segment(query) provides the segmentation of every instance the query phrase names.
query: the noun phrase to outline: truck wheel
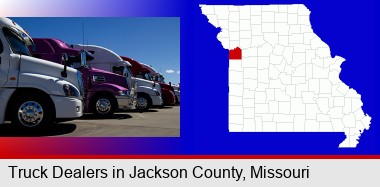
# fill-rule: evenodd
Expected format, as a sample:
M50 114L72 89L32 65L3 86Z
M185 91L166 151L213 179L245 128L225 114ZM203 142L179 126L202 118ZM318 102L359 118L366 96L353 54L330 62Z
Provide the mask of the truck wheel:
M97 96L92 104L92 110L97 116L104 117L108 117L113 115L117 107L118 107L117 104L114 99L108 96Z
M151 106L152 105L150 99L145 95L140 95L142 96L138 96L136 106L137 109L141 111L147 111Z
M11 123L19 127L26 128L40 128L52 123L53 121L53 116L52 112L54 110L50 104L44 99L39 96L35 95L29 95L31 96L24 95L26 96L20 96L16 98L11 111Z
M180 104L177 96L175 96L175 102L176 104Z

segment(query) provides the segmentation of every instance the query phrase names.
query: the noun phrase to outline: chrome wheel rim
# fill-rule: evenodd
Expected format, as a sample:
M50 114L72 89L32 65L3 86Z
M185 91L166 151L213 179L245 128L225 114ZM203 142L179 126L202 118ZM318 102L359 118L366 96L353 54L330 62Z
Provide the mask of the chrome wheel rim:
M111 109L111 102L109 100L105 99L99 99L96 103L96 109L98 113L104 114L108 113Z
M143 109L147 107L148 103L147 99L143 97L141 97L137 99L137 106L139 109Z
M37 102L33 101L27 101L20 106L18 110L18 118L22 125L26 126L27 127L34 127L40 124L43 119L44 114L42 106Z

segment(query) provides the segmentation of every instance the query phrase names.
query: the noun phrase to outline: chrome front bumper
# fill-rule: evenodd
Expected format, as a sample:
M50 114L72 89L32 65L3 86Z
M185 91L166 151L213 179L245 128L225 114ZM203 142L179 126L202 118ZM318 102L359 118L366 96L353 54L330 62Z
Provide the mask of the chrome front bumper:
M116 96L116 97L118 104L118 108L122 110L131 110L136 109L136 104L137 102L135 98L130 96Z

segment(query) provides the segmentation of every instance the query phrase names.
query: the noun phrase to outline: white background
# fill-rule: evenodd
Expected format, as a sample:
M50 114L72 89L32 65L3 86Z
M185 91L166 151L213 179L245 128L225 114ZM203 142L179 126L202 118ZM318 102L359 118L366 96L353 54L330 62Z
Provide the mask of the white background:
M139 159L135 160L131 159L119 160L103 159L99 160L69 159L33 159L29 160L0 160L0 182L1 186L37 186L41 187L76 186L110 186L114 187L121 186L166 186L164 187L177 186L211 186L269 186L335 186L376 186L380 185L378 168L380 168L380 160L355 160L349 159L341 160L337 159L309 160L299 160L291 159L285 160L271 159L267 160L249 159L146 159ZM109 174L107 179L12 179L10 165L16 165L25 168L39 168L43 166L51 171L52 166L58 165L68 169L82 168L82 166L93 169L107 169ZM188 179L130 179L129 177L122 179L113 179L111 175L113 166L132 172L133 166L141 168L153 168L157 166L161 168L184 168L188 169ZM310 179L250 179L250 166L256 166L265 165L269 168L306 168L308 165L310 169ZM247 180L237 182L233 179L197 179L192 177L192 170L195 165L200 165L204 168L230 168L233 166L240 169L244 169L243 175Z

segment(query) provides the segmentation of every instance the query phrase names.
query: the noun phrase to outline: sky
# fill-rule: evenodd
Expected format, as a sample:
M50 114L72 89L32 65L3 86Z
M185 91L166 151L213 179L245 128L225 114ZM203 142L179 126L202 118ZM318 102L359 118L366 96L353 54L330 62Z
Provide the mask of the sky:
M122 56L127 56L143 63L153 66L159 72L163 74L167 83L170 82L174 84L180 83L180 22L179 18L171 17L161 17L119 18L65 18L59 17L55 18L39 17L24 17L20 18L10 18L30 33L33 38L57 38L69 44L83 44L83 32L85 44L102 46L108 48ZM83 30L83 23L84 25L84 33Z

